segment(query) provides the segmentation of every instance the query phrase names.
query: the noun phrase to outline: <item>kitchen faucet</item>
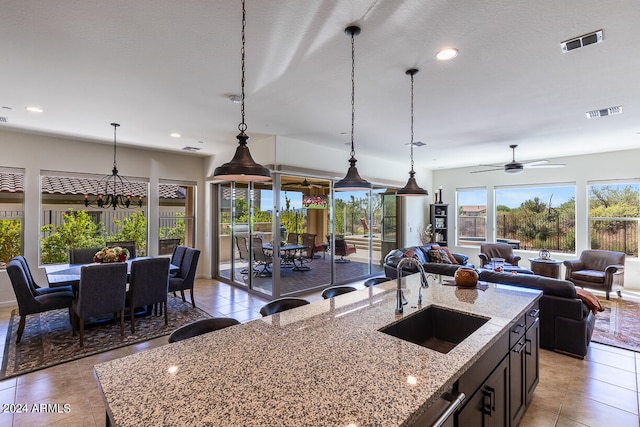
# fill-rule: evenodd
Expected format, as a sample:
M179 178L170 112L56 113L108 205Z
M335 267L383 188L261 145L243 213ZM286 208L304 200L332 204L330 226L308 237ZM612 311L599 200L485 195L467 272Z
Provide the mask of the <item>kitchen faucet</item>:
M422 265L418 260L414 258L407 257L400 260L397 265L397 284L396 307L396 313L403 313L403 305L407 303L404 297L402 289L402 267L407 264L414 264L418 269L420 273L421 285L419 289L418 304L421 304L422 300L422 288L426 288L429 287L426 273Z

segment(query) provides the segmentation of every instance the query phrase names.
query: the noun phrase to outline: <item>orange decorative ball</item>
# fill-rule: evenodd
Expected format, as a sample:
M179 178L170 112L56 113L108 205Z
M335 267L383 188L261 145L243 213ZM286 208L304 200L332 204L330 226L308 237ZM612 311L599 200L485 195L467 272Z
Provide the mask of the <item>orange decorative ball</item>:
M477 272L473 269L468 267L461 267L456 270L454 277L456 285L463 287L474 287L477 285L479 277Z

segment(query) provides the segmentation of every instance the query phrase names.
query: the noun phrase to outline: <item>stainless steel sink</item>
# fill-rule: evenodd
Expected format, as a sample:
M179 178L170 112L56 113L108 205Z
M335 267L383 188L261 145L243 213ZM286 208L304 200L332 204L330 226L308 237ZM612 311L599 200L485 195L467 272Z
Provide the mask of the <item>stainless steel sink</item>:
M398 322L380 329L384 333L431 349L446 354L489 320L488 318L432 306L413 314Z

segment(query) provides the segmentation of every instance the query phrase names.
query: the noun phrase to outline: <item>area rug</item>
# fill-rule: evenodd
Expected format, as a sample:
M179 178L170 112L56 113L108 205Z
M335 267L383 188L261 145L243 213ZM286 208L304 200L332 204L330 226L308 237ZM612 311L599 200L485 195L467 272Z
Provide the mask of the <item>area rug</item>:
M598 298L606 311L597 313L592 341L633 351L640 352L640 302L612 296L608 302L603 296Z
M79 336L72 336L67 308L27 316L25 329L20 344L15 343L20 318L17 309L13 310L9 325L0 375L0 380L34 371L77 359L170 334L176 328L187 323L212 316L198 308L193 308L190 302L184 303L182 299L168 295L168 326L164 325L164 316L147 316L136 319L135 334L131 334L129 321L125 320L125 336L120 336L119 323L110 322L103 325L87 328L84 337L84 348L79 347Z

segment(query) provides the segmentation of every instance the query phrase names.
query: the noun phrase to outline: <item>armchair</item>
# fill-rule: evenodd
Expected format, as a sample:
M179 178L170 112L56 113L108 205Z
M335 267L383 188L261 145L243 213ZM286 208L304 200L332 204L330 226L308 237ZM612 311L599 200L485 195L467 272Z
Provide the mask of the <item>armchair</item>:
M504 258L505 262L513 266L518 266L521 257L513 253L513 249L511 245L502 243L483 243L480 247L480 251L479 255L480 261L480 266L483 267L487 264L490 264L492 258Z
M578 260L565 260L563 263L566 269L565 279L574 283L575 286L591 288L605 291L607 300L609 300L609 294L613 291L617 292L618 296L621 297L621 291L624 285L624 273L625 253L602 250L583 250Z

